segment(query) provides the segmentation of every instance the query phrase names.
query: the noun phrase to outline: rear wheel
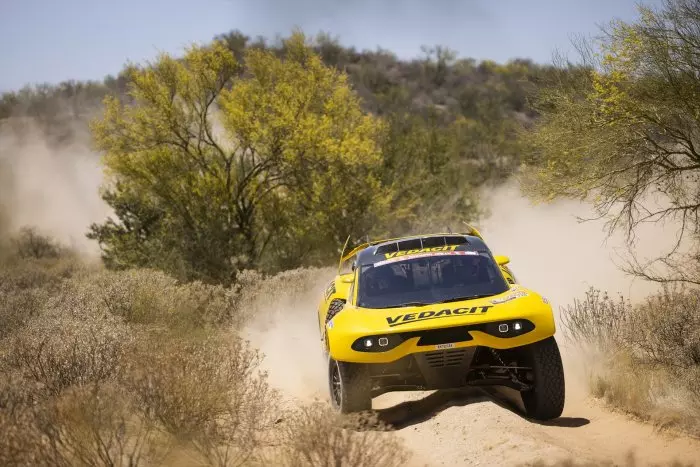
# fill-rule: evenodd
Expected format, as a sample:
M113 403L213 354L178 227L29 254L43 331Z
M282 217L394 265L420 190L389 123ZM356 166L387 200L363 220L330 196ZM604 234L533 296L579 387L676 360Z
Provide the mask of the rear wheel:
M533 389L521 392L526 414L530 417L537 420L549 420L559 417L563 411L565 399L565 385L563 367L559 349L553 336L522 348L523 355L528 365L532 367Z
M350 413L371 410L371 386L369 374L366 365L344 362L339 362L329 357L328 373L330 396L334 409L342 413Z

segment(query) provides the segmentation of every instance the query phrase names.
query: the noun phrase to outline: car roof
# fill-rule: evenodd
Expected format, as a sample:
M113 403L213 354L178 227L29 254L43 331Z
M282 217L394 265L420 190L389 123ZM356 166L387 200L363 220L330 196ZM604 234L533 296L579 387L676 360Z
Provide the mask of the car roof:
M472 251L491 252L482 239L476 236L464 234L443 234L419 235L394 239L371 245L357 252L356 261L357 266L370 264L387 259L387 255L395 252L417 250L416 252L429 248L433 248L449 246L454 246L454 251Z

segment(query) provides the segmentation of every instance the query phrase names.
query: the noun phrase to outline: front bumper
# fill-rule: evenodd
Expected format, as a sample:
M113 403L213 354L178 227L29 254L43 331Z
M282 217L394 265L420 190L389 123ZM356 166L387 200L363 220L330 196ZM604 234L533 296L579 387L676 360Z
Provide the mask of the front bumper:
M499 359L510 362L512 366L505 369L493 355L493 350L483 347L466 347L462 348L416 353L405 356L394 362L383 364L367 364L372 382L372 398L387 392L400 391L448 389L472 386L503 386L522 391L532 388L526 380L531 367L518 366L516 362L522 362L523 355L516 349L496 351Z
M543 312L538 309L531 312L525 312L516 317L511 315L495 316L488 320L471 321L457 320L439 327L434 326L428 327L413 326L409 329L398 329L387 328L370 332L362 327L338 326L328 330L330 356L335 360L348 362L385 364L395 362L408 356L416 354L417 359L430 357L430 352L447 351L466 349L473 351L475 347L484 347L496 349L509 349L524 346L552 336L555 332L555 324L551 312ZM513 333L513 325L516 321L522 323L524 332ZM362 343L366 338L373 338L374 342L371 348L364 347ZM501 324L509 324L509 332L500 332L497 327ZM378 346L381 337L387 338L387 346Z
M477 347L464 347L466 348L453 349L416 353L405 356L391 363L369 365L372 382L372 398L386 392L408 390L423 390L446 389L460 387L466 385L466 376L476 351Z

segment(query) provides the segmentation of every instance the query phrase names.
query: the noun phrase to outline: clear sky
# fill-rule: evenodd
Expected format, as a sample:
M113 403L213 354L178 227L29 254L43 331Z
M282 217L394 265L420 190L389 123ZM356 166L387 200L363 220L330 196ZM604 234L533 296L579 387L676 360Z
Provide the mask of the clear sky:
M517 57L527 57L539 62L549 62L554 49L568 50L572 34L596 34L598 25L615 18L631 21L637 14L634 0L0 0L0 91L16 89L27 83L56 82L69 79L101 79L108 74L116 74L127 60L138 62L151 59L160 51L179 53L187 44L208 42L217 34L237 29L252 37L260 35L273 39L276 34L287 35L296 25L311 35L323 30L337 36L344 45L353 45L359 49L374 49L379 46L405 58L419 56L421 45L446 45L458 52L459 56L502 61ZM644 4L656 4L660 0L645 0Z

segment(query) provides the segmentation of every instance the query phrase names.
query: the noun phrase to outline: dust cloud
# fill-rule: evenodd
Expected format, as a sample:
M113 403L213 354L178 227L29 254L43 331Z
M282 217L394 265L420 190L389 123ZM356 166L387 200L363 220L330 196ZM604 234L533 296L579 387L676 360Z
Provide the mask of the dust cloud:
M0 199L5 232L13 232L25 226L33 226L43 233L87 256L96 256L100 253L97 244L85 237L90 223L103 221L112 212L100 197L99 188L103 177L99 156L90 149L90 140L86 130L79 128L71 139L58 145L51 143L42 130L29 119L12 118L0 123Z
M490 214L478 227L494 254L502 254L511 257L510 265L518 282L548 298L553 306L557 328L556 336L562 355L566 377L568 411L588 405L589 380L597 365L595 355L584 353L579 346L572 345L562 336L561 315L574 299L583 299L587 290L592 287L608 292L611 297L622 296L634 303L659 290L659 284L631 276L619 268L629 253L624 233L618 231L609 236L604 220L580 221L596 217L591 204L570 200L561 200L550 203L534 204L520 192L514 180L497 189L482 193L481 199ZM674 224L654 224L648 223L639 228L633 251L640 258L655 258L671 249L676 239Z
M539 292L551 301L555 309L571 303L574 298L581 298L591 286L607 291L612 295L621 294L634 302L659 289L658 285L629 275L619 268L627 253L624 233L617 232L609 237L603 220L579 221L578 218L591 218L596 215L589 203L565 200L544 204L535 204L522 195L516 182L512 181L502 187L482 194L482 201L490 212L490 216L477 226L494 253L510 256L510 265L520 283ZM675 241L673 225L662 225L646 224L639 230L634 252L642 258L651 258L669 250Z
M589 205L571 200L535 206L521 194L514 182L483 192L480 197L491 216L475 224L495 253L508 255L519 282L540 292L551 300L556 311L580 297L592 286L638 300L657 289L657 285L628 276L617 267L616 262L625 250L624 238L620 233L608 239L602 221L578 222L577 217L590 217L593 213ZM0 127L0 227L13 232L25 225L31 225L86 254L96 255L99 247L84 236L90 223L101 221L112 212L99 196L102 173L99 157L89 148L89 135L84 130L61 148L51 144L32 122L15 120ZM327 399L327 384L316 314L323 290L335 273L333 268L291 270L255 284L256 293L248 292L248 308L253 318L245 331L246 336L264 355L263 367L268 371L271 384L281 390L286 397L304 400ZM641 234L637 250L649 256L655 255L672 244L674 239L666 226L648 225Z
M519 282L549 298L556 312L576 298L582 298L589 287L597 287L614 295L619 293L634 300L641 299L659 288L656 284L631 277L619 269L620 256L627 252L623 234L608 236L602 221L579 222L576 217L589 217L594 214L589 204L567 200L536 206L521 194L515 181L481 194L482 202L491 214L476 225L495 254L505 254L511 258L511 265ZM327 384L316 314L323 290L335 273L334 268L290 270L256 285L262 292L251 299L248 307L254 318L244 333L253 345L261 350L265 357L263 368L269 372L270 382L290 398L308 400L316 398L327 399ZM667 227L647 225L642 231L635 251L652 256L673 244L673 236L668 234ZM561 347L572 371L571 390L585 396L581 382L573 380L583 376L572 370L583 367L563 341Z
M243 334L264 356L262 367L268 374L270 384L282 392L283 398L291 404L297 401L309 402L318 399L327 400L326 361L323 356L318 325L317 311L324 289L333 278L337 271L332 268L303 268L284 272L256 283L244 291L244 299L245 307L251 318L249 325L243 330Z

